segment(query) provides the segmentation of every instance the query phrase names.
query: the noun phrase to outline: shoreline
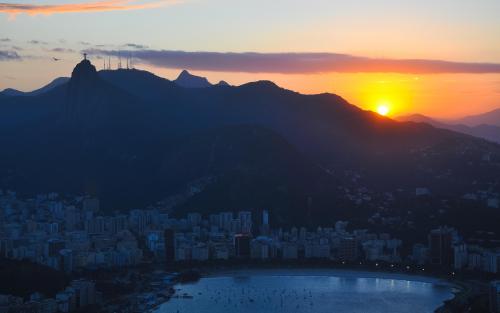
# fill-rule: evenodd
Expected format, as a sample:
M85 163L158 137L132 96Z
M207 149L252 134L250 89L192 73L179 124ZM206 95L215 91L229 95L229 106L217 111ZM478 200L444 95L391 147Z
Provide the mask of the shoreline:
M388 279L412 281L425 283L447 285L451 287L460 287L453 282L436 276L394 272L379 271L367 269L359 269L347 268L343 269L337 268L275 268L257 268L223 269L219 269L204 271L201 278L224 277L231 277L243 274L243 276L321 276L342 277L365 278L371 278Z
M331 267L313 267L291 266L278 268L255 265L253 266L225 266L221 268L216 266L208 267L200 267L200 279L207 278L225 277L246 276L272 276L276 277L285 276L315 276L356 278L383 279L391 279L405 281L411 281L446 286L450 288L451 297L443 301L441 305L435 308L433 312L445 312L447 304L465 296L470 289L470 287L467 282L454 279L440 277L436 275L396 271L386 271L382 269L378 269L348 267L344 268ZM162 305L170 300L170 298L155 306L156 307L148 312L158 312ZM172 286L176 290L175 286L181 286L185 284L196 284L197 280L192 282L178 282Z

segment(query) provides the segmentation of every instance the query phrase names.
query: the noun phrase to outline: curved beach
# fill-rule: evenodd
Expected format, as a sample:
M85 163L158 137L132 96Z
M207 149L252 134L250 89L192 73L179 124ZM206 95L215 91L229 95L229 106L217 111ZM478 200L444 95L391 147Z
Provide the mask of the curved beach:
M248 270L216 270L210 272L196 283L176 285L176 296L158 308L157 313L168 312L239 312L243 313L256 312L341 312L420 312L432 312L442 305L444 301L454 297L455 286L446 281L432 277L391 273L331 269L250 269Z

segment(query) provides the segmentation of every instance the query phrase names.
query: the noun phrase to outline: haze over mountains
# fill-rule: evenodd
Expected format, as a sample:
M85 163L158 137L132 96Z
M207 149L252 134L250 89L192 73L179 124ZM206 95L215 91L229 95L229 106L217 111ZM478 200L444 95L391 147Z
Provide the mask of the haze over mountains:
M38 89L29 92L25 92L10 88L4 89L4 90L0 92L0 95L9 96L33 96L41 94L69 81L69 77L60 77L55 79L48 84Z
M482 125L482 124L500 126L500 108L485 113L474 115L467 116L463 118L456 121L457 123L464 124L469 126L473 126Z
M458 120L445 122L443 121L438 121L429 117L419 114L408 115L397 117L397 120L404 121L409 121L426 123L438 128L448 129L477 137L486 139L493 142L500 143L500 126L495 125L495 121L500 124L500 114L497 119L495 115L497 111L491 111L492 114L486 113L481 115L468 117ZM489 121L491 124L481 123L484 121ZM466 121L470 121L467 125Z
M140 70L107 70L97 72L89 61L83 60L74 70L70 80L41 93L29 97L3 95L0 99L0 143L4 148L0 164L0 186L24 192L56 191L75 194L88 193L97 195L108 210L145 206L160 201L175 212L190 210L205 212L251 208L269 208L278 223L289 224L325 223L342 217L365 221L374 214L403 209L401 218L408 219L409 210L420 208L410 219L415 223L432 215L435 223L447 222L472 226L470 206L474 206L474 215L483 218L483 227L500 215L490 204L499 195L500 146L488 141L421 123L395 121L360 109L334 94L304 95L281 88L269 81L259 81L238 86L212 85L205 79L183 72L176 81L171 81ZM475 203L460 200L467 194L478 194ZM417 199L416 188L428 190L427 197ZM448 211L454 201L460 212Z

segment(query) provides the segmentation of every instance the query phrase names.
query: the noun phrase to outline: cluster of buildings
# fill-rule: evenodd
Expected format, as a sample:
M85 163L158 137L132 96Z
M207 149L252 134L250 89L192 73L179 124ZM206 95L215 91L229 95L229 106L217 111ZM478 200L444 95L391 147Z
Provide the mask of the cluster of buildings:
M489 302L490 312L493 313L500 313L500 281L494 281L490 283L489 298Z
M364 229L347 231L347 222L338 221L331 227L319 227L314 230L293 227L287 230L271 228L269 212L265 210L258 211L222 212L203 216L199 213L188 213L184 218L173 218L161 209L132 210L125 214L104 215L100 211L98 199L86 197L62 199L55 193L39 195L31 199L17 199L15 192L0 192L0 256L12 259L27 259L62 271L71 272L79 268L87 269L136 265L144 261L185 262L190 261L224 260L243 258L264 260L271 259L330 259L342 261L362 261L409 262L422 265L427 264L439 265L450 268L479 270L497 274L500 263L500 251L465 244L453 228L443 227L433 230L429 234L427 244L415 244L410 256L401 256L402 239L393 238L387 233L372 233Z
M500 266L500 249L489 249L476 245L469 245L462 240L455 229L447 227L441 227L431 231L428 236L428 245L418 244L413 245L412 255L410 257L411 261L416 264L428 264L452 268L456 270L472 270L495 274L499 272Z
M28 300L10 295L0 295L0 313L16 312L39 313L55 313L60 312L64 313L71 312L96 304L100 301L100 293L96 291L94 282L85 280L75 280L62 291L56 294L55 298L44 298L41 294L37 293L32 294Z
M167 262L242 259L267 260L274 259L292 260L297 259L335 259L349 261L354 261L363 257L369 260L384 260L390 262L396 262L401 260L399 249L402 243L399 239L391 238L389 234L376 234L370 233L366 230L357 230L350 232L346 231L347 222L339 221L335 223L334 227L319 227L311 232L303 227L299 228L293 227L289 230L277 229L271 229L269 222L269 211L263 210L256 219L252 216L252 212L242 211L237 213L225 212L209 215L207 220L197 213L189 213L186 219L173 220L163 237L158 233L146 233L146 240L148 247L155 248L155 255L160 257L164 255Z
M427 244L414 244L410 255L401 256L402 240L385 233L374 233L364 229L347 231L348 222L338 221L331 227L319 227L313 230L293 227L287 230L271 227L268 210L213 213L207 216L197 213L189 213L183 218L173 218L164 210L155 208L131 210L127 213L103 214L100 209L99 200L91 197L76 197L65 200L55 193L43 194L30 199L19 199L13 191L0 192L0 257L12 259L27 259L69 273L79 269L88 269L131 266L147 261L170 262L200 262L214 260L291 260L322 259L351 262L356 261L399 263L422 265L430 264L458 270L467 269L497 273L500 265L500 250L494 250L466 244L453 228L441 227L430 232ZM79 307L96 302L96 293L92 282L77 281L53 299L31 299L28 303L9 296L0 296L0 305L30 305L40 309L32 312L55 312L53 308L63 312L70 312Z
M99 208L99 201L93 198L77 197L69 201L62 199L55 193L39 195L35 198L26 200L17 198L14 192L0 192L0 257L15 259L25 259L57 269L70 272L77 268L93 268L107 266L124 266L137 264L142 261L142 250L138 246L137 236L133 234L133 229L141 226L145 222L133 214L127 215L101 216Z

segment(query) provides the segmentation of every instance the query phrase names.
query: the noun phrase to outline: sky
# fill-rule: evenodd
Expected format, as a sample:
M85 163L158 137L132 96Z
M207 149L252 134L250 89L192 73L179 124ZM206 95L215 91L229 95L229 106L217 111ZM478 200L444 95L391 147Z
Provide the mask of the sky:
M500 1L496 0L410 0L255 0L249 1L223 0L0 0L0 51L0 90L9 87L26 91L35 89L60 76L69 76L84 50L98 69L103 67L103 57L111 57L112 66L117 67L117 56L130 56L135 67L151 71L166 78L174 79L183 68L195 74L205 76L212 82L223 80L235 85L262 79L271 80L283 87L308 94L327 92L336 93L361 108L376 110L379 105L389 106L391 116L419 113L440 118L452 118L489 111L500 107Z

